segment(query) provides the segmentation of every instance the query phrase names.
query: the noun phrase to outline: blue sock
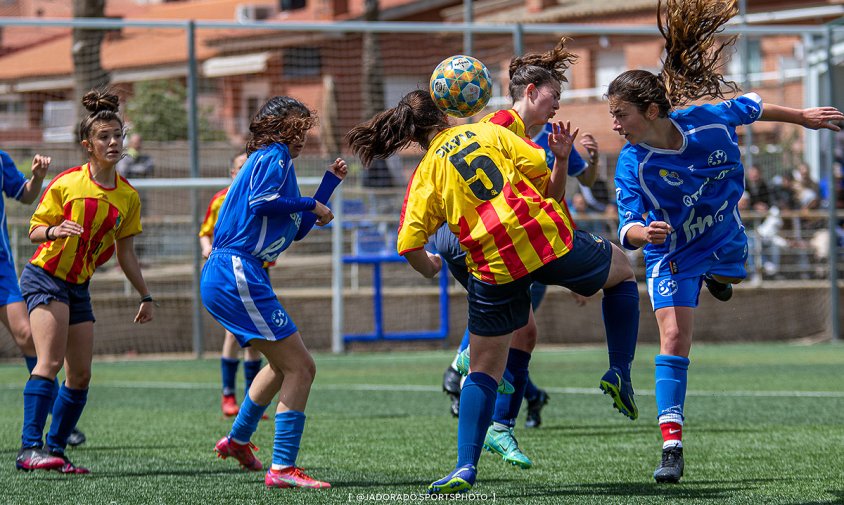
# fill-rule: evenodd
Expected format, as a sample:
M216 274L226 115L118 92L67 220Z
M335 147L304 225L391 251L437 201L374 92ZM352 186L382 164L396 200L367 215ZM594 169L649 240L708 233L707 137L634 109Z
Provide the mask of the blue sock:
M222 357L221 362L222 388L222 394L226 396L235 394L235 383L237 371L239 364L239 359L233 359Z
M63 383L59 390L52 412L53 417L50 429L48 433L46 441L49 449L63 452L66 448L68 438L80 418L87 401L88 389L70 389Z
M525 395L526 385L528 381L528 367L531 356L530 353L520 350L511 348L509 352L505 374L514 387L514 394L505 394L497 393L493 417L493 421L510 427L514 427L522 401Z
M25 359L26 366L30 374L31 374L33 370L37 363L37 357L35 356L30 356L24 355L24 361Z
M528 376L524 397L527 401L531 401L536 398L539 394L539 389L532 381L529 375Z
M621 283L611 288L604 289L604 296L602 302L602 307L610 366L618 368L622 371L623 379L630 380L630 374L638 336L639 316L639 294L637 282L631 281Z
M43 444L42 437L47 417L52 407L55 394L55 382L43 377L31 376L25 385L23 394L24 400L24 418L22 432L22 447L36 447L41 448Z
M486 433L491 422L498 383L490 376L481 372L473 372L468 375L462 388L459 412L458 427L458 460L456 468L470 464L477 467Z
M297 458L306 417L303 412L290 410L290 411L275 414L275 430L272 461L272 465L294 466Z
M683 424L684 403L687 386L687 373L690 360L686 357L659 354L655 358L655 389L657 408L658 412L657 417L666 416L665 421Z
M464 350L469 346L470 342L470 333L468 329L468 328L464 331L464 335L459 346L458 351L458 352L462 352Z
M262 361L260 358L256 360L244 360L244 362L245 396L248 395L248 392L255 377L260 371L262 367Z
M257 429L260 419L269 405L256 405L247 394L241 405L239 412L232 426L229 437L239 443L246 443L250 441L251 437Z

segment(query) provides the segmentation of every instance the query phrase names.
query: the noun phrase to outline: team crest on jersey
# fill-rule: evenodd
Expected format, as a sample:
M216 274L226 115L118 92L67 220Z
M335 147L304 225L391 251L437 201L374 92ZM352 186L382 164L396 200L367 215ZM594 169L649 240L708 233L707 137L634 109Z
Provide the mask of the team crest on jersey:
M719 149L719 150L714 151L710 154L708 158L708 162L709 166L714 166L724 164L727 160L727 156L725 151Z
M659 174L664 181L670 185L675 187L683 185L683 181L677 172L673 171L669 171L665 169L660 169Z
M678 291L678 285L676 281L672 279L664 279L659 282L657 288L657 292L662 296L670 296L674 294Z
M274 324L279 327L283 326L286 322L287 318L283 311L278 309L272 313L271 317Z
M602 243L603 242L603 238L598 236L591 233L590 234L590 235L594 241L598 243Z

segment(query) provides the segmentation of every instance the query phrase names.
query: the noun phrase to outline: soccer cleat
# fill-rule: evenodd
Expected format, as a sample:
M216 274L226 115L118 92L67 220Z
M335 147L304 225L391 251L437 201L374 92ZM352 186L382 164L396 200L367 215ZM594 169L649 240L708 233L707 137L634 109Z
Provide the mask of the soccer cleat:
M16 468L23 471L42 470L49 470L58 469L64 466L65 460L59 457L53 455L39 447L22 447L19 451L16 460Z
M72 447L76 447L85 443L87 439L86 435L82 432L76 428L74 428L71 433L68 437L67 441L67 445Z
M621 371L615 367L611 367L603 376L600 381L599 387L605 394L609 394L612 398L614 403L614 408L632 420L638 419L638 409L635 402L635 395L630 380L623 380Z
M731 299L733 292L733 288L731 284L718 282L713 278L707 275L708 276L704 276L704 281L708 290L715 299L725 302Z
M250 442L246 444L239 444L233 441L227 436L219 440L215 446L215 451L219 458L225 459L231 456L235 458L245 470L258 471L263 469L262 463L254 455L252 451L258 451L258 447Z
M528 401L527 411L525 423L525 428L538 428L541 424L541 411L546 404L547 404L550 397L544 390L539 389L536 397Z
M331 487L329 483L317 480L305 474L302 468L293 466L280 470L270 470L266 473L265 480L265 485L270 488L296 488L319 489L327 489Z
M50 454L57 458L61 458L63 462L62 466L56 469L61 473L66 474L89 474L90 470L84 467L74 465L64 453L56 451L51 451Z
M450 411L454 417L458 417L459 413L459 405L461 389L461 374L450 366L449 365L444 373L443 380L443 389L447 394L451 400Z
M441 479L436 481L429 485L427 492L428 495L437 494L453 494L464 493L472 489L476 479L477 471L474 465L470 464L457 468Z
M223 395L222 397L221 406L224 417L231 417L236 416L239 412L239 406L234 395Z
M664 448L662 452L662 459L660 464L653 474L654 478L657 483L678 483L683 475L684 469L683 449L680 445L668 448Z
M470 372L470 362L469 349L467 346L458 356L456 366L457 364L457 371L462 375L467 377ZM497 392L504 394L513 394L515 391L514 386L506 379L503 377L499 383Z
M503 460L506 462L524 469L528 469L532 467L532 462L520 449L512 428L504 430L497 430L491 425L486 434L484 444L484 448L488 451L502 456Z

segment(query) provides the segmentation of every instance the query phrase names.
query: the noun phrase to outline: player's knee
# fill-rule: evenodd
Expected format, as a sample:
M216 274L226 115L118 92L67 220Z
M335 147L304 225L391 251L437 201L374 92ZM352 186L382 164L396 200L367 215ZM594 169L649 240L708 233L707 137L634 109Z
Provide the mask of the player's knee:
M89 386L91 378L91 369L77 370L67 370L67 383L71 389L87 389Z
M530 352L535 348L538 334L536 324L529 324L517 330L514 335L511 345L511 347L529 352Z

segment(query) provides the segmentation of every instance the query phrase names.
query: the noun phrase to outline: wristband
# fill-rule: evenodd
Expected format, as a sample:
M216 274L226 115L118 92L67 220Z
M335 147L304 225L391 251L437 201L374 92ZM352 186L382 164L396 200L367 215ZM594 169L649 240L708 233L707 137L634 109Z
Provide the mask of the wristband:
M51 230L56 227L54 226L48 226L45 233L45 237L47 241L52 241L56 239L54 238L51 239L49 235Z
M149 294L141 298L140 303L141 304L149 302L154 302L154 301L153 297Z

